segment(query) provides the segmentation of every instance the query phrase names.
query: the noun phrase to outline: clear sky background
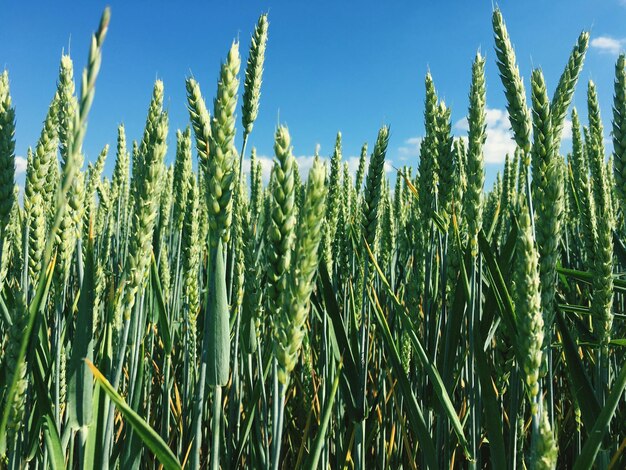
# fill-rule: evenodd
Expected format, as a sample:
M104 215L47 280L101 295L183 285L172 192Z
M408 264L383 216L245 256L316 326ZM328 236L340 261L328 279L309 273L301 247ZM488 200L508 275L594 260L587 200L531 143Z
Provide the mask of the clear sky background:
M295 1L291 0L174 2L175 1L111 1L112 17L84 147L87 161L93 161L106 143L114 145L118 123L125 123L128 138L140 140L154 80L163 79L170 118L168 161L174 161L175 130L188 125L184 80L192 73L200 83L210 110L220 64L235 37L241 41L243 71L253 28L260 13L269 12L270 27L260 111L250 142L271 166L273 134L278 123L289 125L293 146L305 173L317 143L323 156L331 155L337 130L343 132L343 155L354 167L363 142L372 144L382 123L392 126L387 160L394 166L417 166L419 139L423 134L424 74L430 69L439 95L451 109L455 134L466 135L463 119L467 112L472 59L478 49L487 57L488 140L485 150L487 165L487 185L491 185L506 153L514 150L505 110L505 100L495 61L491 23L492 1ZM61 51L70 51L78 78L86 61L90 36L97 26L104 1L40 1L24 2L1 0L0 67L9 69L13 99L17 114L17 163L22 181L27 147L35 146L49 102L55 90ZM575 40L583 29L591 32L591 43L574 100L582 118L586 119L586 82L593 78L598 88L607 138L609 138L614 68L617 55L626 43L626 0L584 0L538 1L502 1L500 4L528 91L531 68L542 67L551 96ZM114 167L114 153L109 154L107 173ZM567 151L569 135L566 131L563 149Z

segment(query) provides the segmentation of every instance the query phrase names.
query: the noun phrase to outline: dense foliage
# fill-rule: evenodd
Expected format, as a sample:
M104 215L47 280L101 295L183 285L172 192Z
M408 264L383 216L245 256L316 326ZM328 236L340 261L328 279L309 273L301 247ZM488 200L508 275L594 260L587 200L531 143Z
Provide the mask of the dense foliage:
M451 111L438 97L433 76L426 75L425 128L417 169L399 168L393 186L385 172L389 127L379 129L370 157L364 144L356 176L342 159L341 133L329 161L317 156L303 182L287 127L277 127L270 184L263 184L261 163L251 149L249 175L243 172L243 160L259 109L269 21L262 14L254 30L244 73L237 41L233 43L221 67L211 112L196 80L186 79L190 127L169 134L163 83L156 81L142 137L131 143L120 125L112 176L102 175L109 145L84 169L82 147L109 18L107 9L93 38L79 93L75 89L72 58L61 57L58 83L37 144L29 150L22 204L15 188L15 118L6 71L0 81L0 468L33 468L267 468L622 468L626 467L625 281L621 273L626 264L626 72L624 55L616 63L612 125L613 153L607 158L595 84L588 82L588 126L582 127L575 109L569 110L590 37L584 31L577 40L551 99L539 68L530 73L529 100L501 12L493 12L495 52L517 150L508 156L493 188L486 193L483 152L486 136L485 59L478 52L471 67L467 136L452 136ZM571 112L572 152L560 155L562 131ZM236 134L240 87L242 92L240 143Z

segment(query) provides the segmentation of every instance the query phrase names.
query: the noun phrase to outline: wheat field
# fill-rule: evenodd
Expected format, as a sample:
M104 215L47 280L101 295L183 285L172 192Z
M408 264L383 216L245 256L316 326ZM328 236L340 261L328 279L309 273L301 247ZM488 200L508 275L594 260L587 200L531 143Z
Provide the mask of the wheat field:
M365 138L356 175L349 170L339 133L331 156L316 155L308 175L301 175L287 126L275 127L274 161L269 182L263 180L261 162L247 143L262 105L262 82L269 25L267 13L259 16L246 59L236 40L225 51L211 110L206 98L210 86L189 77L184 83L190 120L186 129L169 129L163 82L155 82L142 135L132 141L120 124L117 141L105 146L96 160L86 163L82 149L90 110L97 102L96 80L108 57L105 40L111 13L107 8L91 41L86 68L75 78L71 56L61 56L57 84L39 138L28 151L25 185L20 195L15 181L15 110L11 99L9 70L0 77L0 468L177 468L358 469L373 468L626 469L626 277L626 58L616 60L612 110L602 121L595 83L587 82L587 122L581 122L571 103L590 40L587 31L576 38L558 83L546 84L541 69L520 72L501 11L493 11L493 50L502 83L490 83L490 93L503 93L517 151L507 157L492 188L485 188L486 91L485 58L479 51L473 59L467 105L468 135L453 136L450 109L439 96L430 72L425 77L424 127L419 159L388 178L385 169L390 130L386 124ZM572 119L572 152L560 154L565 121ZM610 129L613 151L605 151L604 125ZM112 175L104 172L106 158L116 160ZM250 158L250 172L244 172L243 160Z

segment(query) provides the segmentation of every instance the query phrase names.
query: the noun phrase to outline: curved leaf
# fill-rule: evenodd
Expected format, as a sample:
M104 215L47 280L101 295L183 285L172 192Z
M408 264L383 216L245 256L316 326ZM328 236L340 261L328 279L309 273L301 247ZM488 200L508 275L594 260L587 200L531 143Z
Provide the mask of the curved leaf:
M115 390L109 382L100 372L90 360L86 359L85 361L91 370L95 378L99 383L104 391L115 404L123 416L132 427L142 441L155 455L165 469L181 469L182 467L173 453L157 432L148 425L145 420L138 415Z
M584 445L580 455L575 464L574 470L591 469L595 460L603 439L607 431L623 392L626 387L626 366L625 364L616 380L608 397L605 405L597 419Z
M404 371L401 361L386 320L383 315L377 299L372 301L376 318L382 332L383 341L392 363L394 374L397 377L399 385L407 407L409 422L414 433L417 438L424 453L426 463L429 468L435 469L440 468L438 464L437 454L434 443L425 422L422 411L412 390L411 385Z

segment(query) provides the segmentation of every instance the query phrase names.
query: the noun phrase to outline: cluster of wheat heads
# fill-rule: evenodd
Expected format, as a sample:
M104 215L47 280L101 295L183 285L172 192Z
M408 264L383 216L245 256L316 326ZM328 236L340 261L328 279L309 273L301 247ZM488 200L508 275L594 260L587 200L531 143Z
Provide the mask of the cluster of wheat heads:
M155 82L142 137L131 143L120 125L117 141L84 168L82 146L109 19L107 9L93 38L78 94L70 56L61 56L57 87L36 146L29 150L22 204L15 186L15 115L6 71L0 77L0 468L36 468L343 468L622 468L626 466L625 337L626 283L620 274L626 265L626 60L622 55L616 63L612 124L613 154L606 160L603 128L595 85L588 84L588 126L582 127L575 109L569 110L588 44L588 33L579 35L551 99L539 68L524 82L500 11L493 12L495 52L516 147L490 191L484 191L486 122L485 58L477 53L471 66L467 136L454 137L451 130L451 110L438 97L433 76L426 75L425 133L416 170L404 167L389 181L385 167L390 128L379 129L370 156L364 144L355 176L343 159L340 132L329 160L316 155L305 182L301 177L288 129L279 125L274 136L274 163L268 185L263 182L261 162L251 148L249 176L243 173L243 160L259 109L268 26L267 14L258 19L243 72L238 42L233 42L222 64L211 112L195 78L185 80L190 126L169 138L163 82ZM571 111L572 153L560 155L561 134ZM116 152L113 174L102 174L108 152ZM237 138L237 113L241 114L242 138Z

